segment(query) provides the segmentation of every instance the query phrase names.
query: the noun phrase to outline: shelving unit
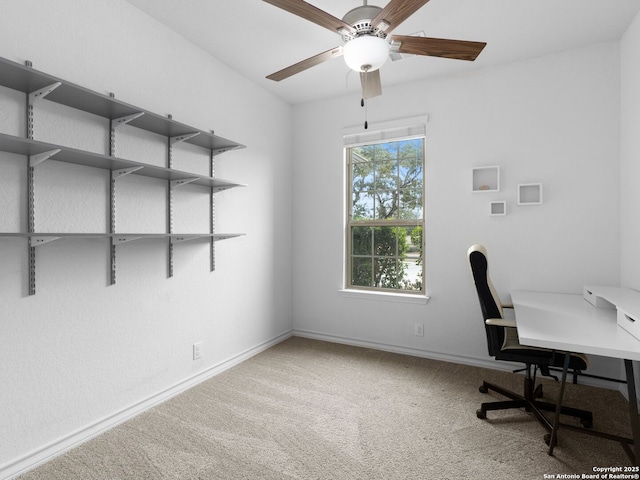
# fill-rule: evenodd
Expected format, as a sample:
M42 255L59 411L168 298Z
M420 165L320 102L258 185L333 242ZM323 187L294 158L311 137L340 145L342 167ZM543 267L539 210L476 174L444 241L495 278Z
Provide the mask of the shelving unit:
M490 215L493 216L505 216L506 214L506 202L504 201L493 201L495 202L490 202Z
M476 167L472 169L472 192L476 193L479 192L498 192L500 189L500 166L487 166L485 167Z
M216 192L243 185L216 178L199 176L194 178L194 174L137 162L79 150L71 148L9 135L0 133L0 151L22 155L30 157L30 163L34 166L48 159L52 160L114 171L133 170L129 173L172 181L182 181L190 178L194 184L210 187Z
M542 183L529 183L525 184L519 184L517 194L517 204L522 206L527 205L539 205L543 203L542 187Z
M33 69L29 61L25 66L0 58L0 85L26 94L27 138L0 133L0 151L22 155L26 157L28 202L28 232L0 232L0 236L26 238L29 246L29 295L35 295L36 247L63 238L107 238L110 242L110 261L111 267L110 284L116 284L116 247L123 243L146 238L169 238L168 257L169 277L173 276L173 244L199 238L209 238L211 254L210 270L215 270L215 242L243 234L215 234L215 193L242 185L214 177L214 162L216 156L230 150L245 148L240 144L217 136L213 133L196 129L175 121L170 116L164 117L117 100L113 94L104 95ZM34 214L36 198L34 177L39 164L51 160L86 166L110 171L110 231L103 233L39 233L35 225ZM34 112L39 101L45 97L49 101L106 118L110 120L109 155L104 155L34 140ZM168 191L167 199L168 231L164 233L143 234L117 232L115 219L116 207L116 184L118 179L128 174L133 174L167 181ZM173 194L175 189L190 183L209 188L210 232L193 234L183 234L173 231ZM116 157L116 133L118 128L127 124L143 130L167 137L167 164L166 168ZM210 174L206 176L176 170L172 168L174 144L186 142L209 150Z

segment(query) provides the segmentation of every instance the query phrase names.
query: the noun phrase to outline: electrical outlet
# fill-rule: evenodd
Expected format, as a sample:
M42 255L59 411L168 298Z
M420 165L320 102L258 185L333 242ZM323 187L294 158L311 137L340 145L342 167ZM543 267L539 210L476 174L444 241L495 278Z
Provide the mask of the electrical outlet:
M193 360L196 360L201 358L201 350L202 342L198 342L193 344Z
M423 337L424 335L424 325L420 323L416 323L414 326L414 332L415 336L418 336Z

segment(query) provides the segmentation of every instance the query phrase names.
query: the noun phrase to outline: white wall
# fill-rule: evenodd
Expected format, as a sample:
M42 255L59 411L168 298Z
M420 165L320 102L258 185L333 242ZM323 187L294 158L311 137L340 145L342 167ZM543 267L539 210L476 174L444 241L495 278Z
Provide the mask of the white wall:
M461 361L497 365L488 359L480 311L466 259L467 248L473 243L484 243L489 251L493 280L504 300L511 289L535 289L578 293L584 284L617 284L619 280L619 90L619 51L616 42L551 56L398 87L383 87L383 95L371 101L368 109L370 129L376 129L376 122L428 114L426 149L426 263L427 289L431 299L427 305L345 297L339 293L343 277L343 187L342 128L364 122L358 98L350 96L306 105L295 108L294 179L294 327L298 333ZM471 167L500 165L502 188L497 194L471 194ZM544 205L516 207L516 185L529 182L544 183ZM504 217L489 217L489 200L506 200L508 214ZM598 362L592 372L618 375L617 364ZM414 337L414 322L425 323L425 337Z
M217 271L209 273L208 242L198 241L176 245L175 276L167 280L167 243L160 240L134 242L117 248L117 285L108 286L108 242L103 239L61 240L37 249L37 294L27 297L26 246L24 240L0 237L0 478L14 474L193 382L289 333L292 327L291 271L291 107L243 78L122 0L61 0L54 2L27 0L4 0L0 17L0 56L19 63L30 60L37 69L103 93L114 92L119 99L203 130L213 129L220 135L244 144L249 148L224 154L216 162L216 176L249 185L223 192L216 196L217 232L245 232L246 236L217 243ZM38 168L36 182L36 227L42 231L104 232L108 227L108 172L49 161ZM118 184L117 227L120 231L166 232L166 183L131 175ZM36 114L36 139L107 153L106 121L43 101ZM26 231L26 158L0 153L0 232ZM176 231L208 231L206 190L187 185L176 196ZM165 165L164 139L126 127L118 139L118 155ZM0 90L0 132L25 136L24 95L4 88ZM207 172L207 153L187 145L176 147L176 168ZM202 360L192 361L192 343L202 341Z
M621 284L636 289L640 289L640 224L638 220L638 212L640 208L640 190L638 184L640 177L640 136L637 131L640 126L640 66L637 60L640 53L640 15L637 15L621 41L621 194Z

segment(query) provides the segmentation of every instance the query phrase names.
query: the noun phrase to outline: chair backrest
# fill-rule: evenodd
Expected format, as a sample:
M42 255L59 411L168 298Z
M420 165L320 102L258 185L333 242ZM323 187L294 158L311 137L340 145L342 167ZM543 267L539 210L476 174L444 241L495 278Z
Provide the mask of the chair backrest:
M503 310L501 302L489 276L488 265L488 258L486 248L481 245L472 245L467 252L469 263L476 288L483 316L483 320L490 318L503 318ZM495 356L502 346L504 341L504 327L491 326L485 325L489 354Z

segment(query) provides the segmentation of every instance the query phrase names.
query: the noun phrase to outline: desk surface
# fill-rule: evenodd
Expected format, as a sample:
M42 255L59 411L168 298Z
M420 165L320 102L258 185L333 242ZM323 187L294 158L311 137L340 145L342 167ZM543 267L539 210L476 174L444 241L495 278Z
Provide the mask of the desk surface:
M640 341L617 325L616 310L595 308L580 295L521 291L512 291L511 296L514 307L520 344L532 346L640 361Z

